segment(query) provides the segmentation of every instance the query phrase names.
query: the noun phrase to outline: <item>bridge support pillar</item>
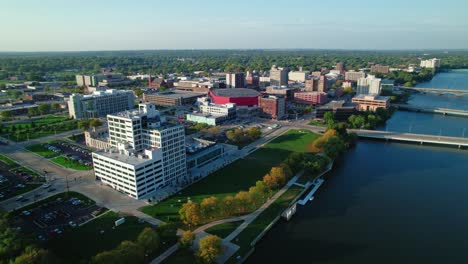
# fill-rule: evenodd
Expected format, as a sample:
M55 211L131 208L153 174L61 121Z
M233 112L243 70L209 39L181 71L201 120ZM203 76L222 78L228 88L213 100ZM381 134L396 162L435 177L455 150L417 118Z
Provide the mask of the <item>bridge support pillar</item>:
M423 141L421 141L420 144L423 145Z

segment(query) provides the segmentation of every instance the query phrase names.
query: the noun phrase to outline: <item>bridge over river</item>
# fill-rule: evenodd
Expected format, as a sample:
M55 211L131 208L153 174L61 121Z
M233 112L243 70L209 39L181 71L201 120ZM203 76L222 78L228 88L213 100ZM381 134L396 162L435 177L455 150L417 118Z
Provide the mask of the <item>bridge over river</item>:
M415 87L395 86L395 88L405 90L411 90L426 93L446 94L453 94L457 96L461 96L466 95L468 94L468 89L457 89L453 88L449 89L439 88L431 88Z
M369 130L363 130L355 129L350 131L354 132L361 138L379 139L389 141L391 140L396 141L409 142L421 144L429 144L451 146L455 146L459 148L468 148L468 138L456 137L439 136L433 135L417 134L394 132L381 131Z
M434 113L446 115L464 116L468 116L468 111L466 110L453 109L443 108L436 108L421 106L412 105L404 104L393 104L391 105L395 107L398 109L411 111L420 112Z

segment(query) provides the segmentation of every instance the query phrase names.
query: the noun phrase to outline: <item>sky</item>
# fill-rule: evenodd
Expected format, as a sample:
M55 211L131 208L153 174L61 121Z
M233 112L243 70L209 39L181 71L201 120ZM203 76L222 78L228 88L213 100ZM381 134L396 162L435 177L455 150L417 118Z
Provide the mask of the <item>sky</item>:
M0 51L68 51L166 49L360 49L384 50L390 49L468 49L468 0L334 0L330 1L304 0L152 0L0 0Z

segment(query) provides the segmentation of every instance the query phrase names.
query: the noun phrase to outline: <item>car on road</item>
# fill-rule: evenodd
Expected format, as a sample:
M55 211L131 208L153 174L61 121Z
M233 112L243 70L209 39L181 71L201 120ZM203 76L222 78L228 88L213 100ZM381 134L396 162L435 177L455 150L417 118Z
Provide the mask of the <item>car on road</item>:
M31 212L26 210L21 212L23 213L22 214L25 216L27 216L31 215Z
M48 189L47 188L51 187L51 184L45 184L41 187L44 189Z
M52 192L56 190L55 188L50 188L46 191L48 192Z
M18 195L20 196L17 196L15 200L18 201L22 200L24 197L22 195Z
M72 227L74 228L78 226L77 225L74 221L70 221L68 224Z

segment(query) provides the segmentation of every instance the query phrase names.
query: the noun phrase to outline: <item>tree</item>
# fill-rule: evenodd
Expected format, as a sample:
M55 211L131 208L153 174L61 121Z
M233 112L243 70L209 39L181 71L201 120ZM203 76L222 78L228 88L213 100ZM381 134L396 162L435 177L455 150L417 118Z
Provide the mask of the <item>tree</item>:
M195 234L192 231L188 230L183 232L181 237L180 239L180 243L182 248L187 248L191 247L195 238Z
M13 112L10 110L5 110L7 111L2 111L1 114L2 117L6 119L10 119L13 115Z
M89 122L89 126L94 128L98 127L102 125L102 121L98 119L91 119Z
M139 97L143 95L144 91L141 89L135 89L134 92L135 96Z
M234 198L235 199L235 203L238 210L238 212L242 214L247 212L247 210L249 207L251 202L251 198L248 192L244 191L241 191L237 193Z
M218 257L222 254L223 250L221 239L218 236L210 235L200 239L199 244L199 252L197 253L197 257L204 263L208 264L215 263L217 257Z
M0 212L0 260L8 259L20 253L22 249L21 240L17 235L17 233L9 227L7 216L2 212Z
M223 198L221 206L221 210L223 210L223 215L228 216L233 215L233 214L236 209L236 202L234 197L232 196L227 196Z
M38 107L30 107L32 108L28 108L28 117L36 116L40 114L39 113Z
M100 264L121 264L144 263L144 249L139 245L133 242L129 241L122 241L120 245L115 249L107 251L102 252L98 254L92 259L91 263Z
M200 208L199 204L191 201L186 202L188 203L183 204L182 208L179 210L179 214L182 221L191 228L195 226L196 226L202 222L202 217Z
M215 217L217 217L216 216L218 212L219 202L218 198L211 196L212 197L205 198L201 201L200 205L200 209L205 218L211 219Z
M328 128L333 128L333 127L335 124L335 117L333 112L327 112L324 114L324 118L323 118L326 123Z
M341 153L345 150L345 143L341 138L336 136L332 136L324 143L323 148L324 153L331 159L333 160Z
M51 105L53 111L56 112L60 111L61 109L61 107L59 103L53 103L52 106Z
M253 127L247 130L247 135L252 139L257 139L261 137L262 133L260 129L256 127Z
M47 114L49 113L51 108L50 104L42 104L38 106L38 109L41 114L42 115Z
M78 126L80 128L84 131L88 130L90 127L90 120L88 119L83 119L79 121Z
M10 261L10 264L41 264L58 263L56 259L49 251L42 249L36 248L28 245L22 254L17 257L16 257L14 261Z
M154 230L152 228L146 227L148 228L143 229L141 233L139 235L137 239L137 243L141 246L142 246L145 251L151 253L159 249L160 245L160 237L158 233Z

